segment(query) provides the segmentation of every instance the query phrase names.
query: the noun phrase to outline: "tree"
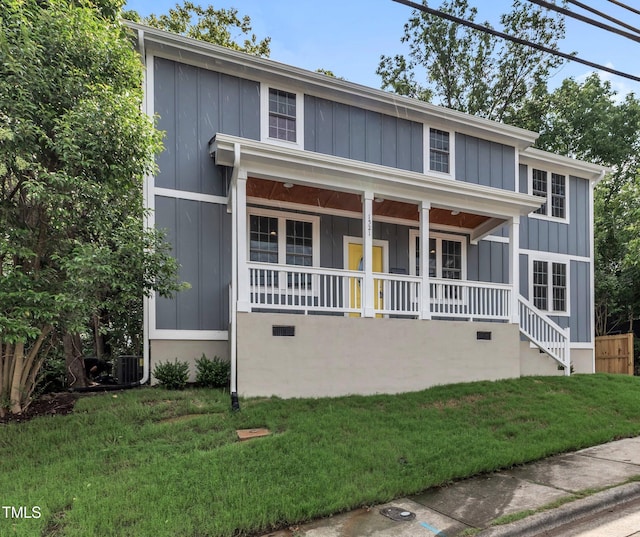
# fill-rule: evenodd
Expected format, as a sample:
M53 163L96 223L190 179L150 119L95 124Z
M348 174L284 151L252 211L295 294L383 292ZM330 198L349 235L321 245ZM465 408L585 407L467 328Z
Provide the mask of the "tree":
M640 101L631 93L619 102L610 84L594 74L581 83L569 78L553 92L546 96L544 113L540 113L537 129L541 134L535 145L542 149L612 167L612 173L595 188L595 299L596 335L605 335L609 329L618 330L640 314L640 214Z
M143 229L142 178L153 170L153 156L161 148L161 139L152 122L141 112L142 92L142 65L116 15L123 5L120 0L85 1L47 0L0 0L0 56L0 284L0 411L18 413L28 406L38 372L44 359L43 344L54 331L74 339L84 331L90 319L114 297L122 304L156 288L163 295L181 288L176 279L176 266L157 232ZM84 376L81 361L69 365L75 374ZM123 267L123 258L131 261ZM133 264L135 272L127 273Z
M382 88L426 101L434 101L447 107L494 120L507 122L516 117L525 102L533 96L545 92L547 79L551 70L559 66L563 60L551 55L511 42L507 42L483 32L419 11L414 11L405 26L401 41L409 44L409 59L402 55L382 56L377 72L382 77ZM557 41L563 38L565 30L563 18L522 0L514 0L512 11L499 17L505 33L535 42L550 48L556 48ZM445 0L439 10L473 22L477 14L476 8L470 8L467 0ZM422 72L426 80L423 84L417 80Z
M175 8L170 8L168 14L158 15L152 14L141 21L147 25L189 37L209 42L236 50L263 57L268 57L270 53L270 38L259 40L252 32L250 16L239 17L237 9L216 9L210 5L206 8L186 0L182 5L176 4ZM241 42L237 41L232 34L232 30L237 30L245 39ZM125 17L135 20L139 18L136 13L126 12Z

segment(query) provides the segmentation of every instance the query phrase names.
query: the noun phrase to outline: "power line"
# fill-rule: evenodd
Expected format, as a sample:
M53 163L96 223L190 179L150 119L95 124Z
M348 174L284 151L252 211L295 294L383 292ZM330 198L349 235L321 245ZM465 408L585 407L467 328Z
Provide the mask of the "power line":
M436 10L409 0L392 0L412 8L450 21L459 24L499 37L508 41L514 42L553 55L572 61L625 78L640 82L640 77L626 73L580 58L577 56L569 54L540 45L493 29L449 14L439 10Z
M543 0L529 0L530 2L540 6L560 13L586 23L625 37L636 42L640 42L640 36L619 29L601 22L595 20L580 14L575 13L567 9L548 2Z
M636 33L640 34L640 29L637 28L598 10L580 2L575 0L567 0L568 2L573 4L585 10L589 11L618 25L628 29Z
M639 10L616 0L607 0L610 2L634 13L640 15L640 10Z

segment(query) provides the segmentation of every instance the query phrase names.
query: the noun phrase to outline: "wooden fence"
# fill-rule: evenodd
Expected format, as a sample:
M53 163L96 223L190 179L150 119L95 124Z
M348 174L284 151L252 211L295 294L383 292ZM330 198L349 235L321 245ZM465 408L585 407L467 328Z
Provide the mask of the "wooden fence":
M633 333L608 336L602 336L596 337L595 349L596 365L595 363L596 372L624 374L634 375Z

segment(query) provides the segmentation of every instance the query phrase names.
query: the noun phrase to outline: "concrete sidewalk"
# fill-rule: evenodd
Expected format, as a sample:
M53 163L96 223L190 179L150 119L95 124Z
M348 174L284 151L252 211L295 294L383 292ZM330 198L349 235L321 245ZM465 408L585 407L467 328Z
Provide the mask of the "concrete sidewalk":
M640 482L628 482L634 478L640 478L640 437L616 441L569 454L561 455L512 469L457 482L445 487L431 489L419 495L401 498L387 504L357 510L307 524L294 529L270 533L263 537L429 537L460 537L474 535L478 537L531 537L582 517L640 497ZM513 523L495 526L496 519L525 512L529 515ZM398 512L404 511L397 521L381 514L381 510L390 507L399 508ZM561 506L549 509L550 504Z

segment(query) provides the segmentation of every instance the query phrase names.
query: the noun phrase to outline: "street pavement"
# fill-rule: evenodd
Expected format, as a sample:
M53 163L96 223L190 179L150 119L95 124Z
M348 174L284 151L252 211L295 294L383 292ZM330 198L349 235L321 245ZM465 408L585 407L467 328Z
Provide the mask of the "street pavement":
M262 537L434 537L535 537L548 535L561 536L563 527L569 527L588 517L595 520L599 514L618 509L628 503L640 500L640 437L620 440L568 454L560 455L511 469L459 481L447 486L427 490L423 493L395 500L386 504L352 511L286 530L269 533ZM627 526L613 524L603 529L593 522L582 533L571 533L577 537L640 537L640 517L633 507L626 515ZM506 524L496 524L496 520L509 516L519 520ZM397 515L392 518L381 513L385 509Z

